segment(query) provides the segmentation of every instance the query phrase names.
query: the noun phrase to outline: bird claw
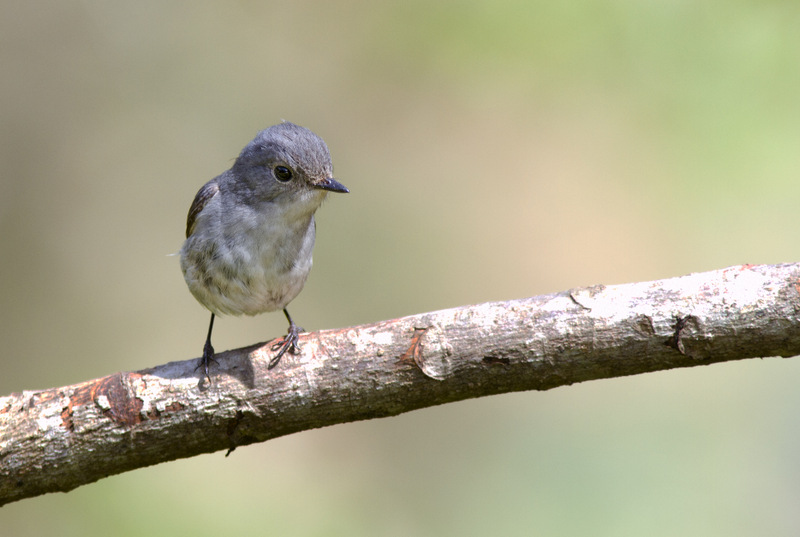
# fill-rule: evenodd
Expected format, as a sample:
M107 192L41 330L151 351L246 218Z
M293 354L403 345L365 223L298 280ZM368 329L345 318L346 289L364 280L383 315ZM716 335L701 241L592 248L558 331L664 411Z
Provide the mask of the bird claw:
M286 335L280 340L275 343L271 348L272 351L278 351L276 355L269 361L268 369L272 369L277 365L284 354L288 351L292 354L297 354L301 348L299 344L299 335L304 329L292 323Z
M209 363L213 362L218 365L218 363L215 357L215 352L213 347L208 340L204 346L203 355L199 363L195 368L195 371L203 367L204 374L208 381L211 381L209 373Z

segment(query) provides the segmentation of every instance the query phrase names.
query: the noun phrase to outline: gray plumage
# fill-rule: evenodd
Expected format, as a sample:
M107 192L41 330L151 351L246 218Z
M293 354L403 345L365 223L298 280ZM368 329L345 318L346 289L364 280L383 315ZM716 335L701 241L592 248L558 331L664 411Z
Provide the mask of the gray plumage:
M285 122L262 131L245 147L230 169L207 183L198 191L187 217L186 240L180 252L181 267L187 284L194 297L215 315L251 315L284 309L291 328L280 356L290 347L296 351L296 332L293 343L287 342L294 326L285 308L302 290L312 265L312 252L315 240L315 213L329 192L349 192L346 188L332 177L331 157L324 141L308 129ZM213 359L213 347L210 354L204 351L204 364ZM207 345L210 349L210 326Z

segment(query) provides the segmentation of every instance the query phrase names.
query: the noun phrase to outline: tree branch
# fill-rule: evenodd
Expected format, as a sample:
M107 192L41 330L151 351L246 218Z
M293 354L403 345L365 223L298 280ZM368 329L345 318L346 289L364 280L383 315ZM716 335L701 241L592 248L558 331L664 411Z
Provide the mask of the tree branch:
M137 372L123 372L75 385L0 397L0 505L47 492L66 491L101 478L148 465L253 443L300 431L345 422L395 415L411 410L474 397L523 390L544 390L577 382L748 358L800 355L800 263L771 266L742 266L659 281L583 288L531 298L456 308L355 327L303 334L301 354L284 356L278 368L268 371L270 344L261 344L218 354L210 385L195 368L198 360L174 362Z

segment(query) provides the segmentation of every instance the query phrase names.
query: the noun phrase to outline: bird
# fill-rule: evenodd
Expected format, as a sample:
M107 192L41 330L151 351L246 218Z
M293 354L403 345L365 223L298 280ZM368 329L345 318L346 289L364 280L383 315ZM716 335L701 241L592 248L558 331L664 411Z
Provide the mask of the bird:
M287 334L272 346L273 355L267 369L275 367L286 352L299 353L299 334L303 331L290 316L286 306L302 291L312 266L312 252L315 241L315 213L329 193L348 193L349 189L334 178L330 153L323 139L309 129L285 121L261 131L244 148L229 169L203 185L196 194L187 215L186 238L180 251L180 265L188 288L197 301L211 312L203 354L197 369L202 368L210 382L209 365L215 361L211 338L215 317L226 315L253 315L282 310L289 324Z

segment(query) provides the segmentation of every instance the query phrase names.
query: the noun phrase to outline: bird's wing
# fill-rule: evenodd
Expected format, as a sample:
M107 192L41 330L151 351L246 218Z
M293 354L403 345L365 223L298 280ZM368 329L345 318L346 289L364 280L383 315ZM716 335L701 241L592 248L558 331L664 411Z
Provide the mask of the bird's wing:
M219 191L219 187L216 181L210 181L203 186L197 193L189 210L187 220L186 235L187 239L193 233L196 221L196 217L200 214L206 205Z

